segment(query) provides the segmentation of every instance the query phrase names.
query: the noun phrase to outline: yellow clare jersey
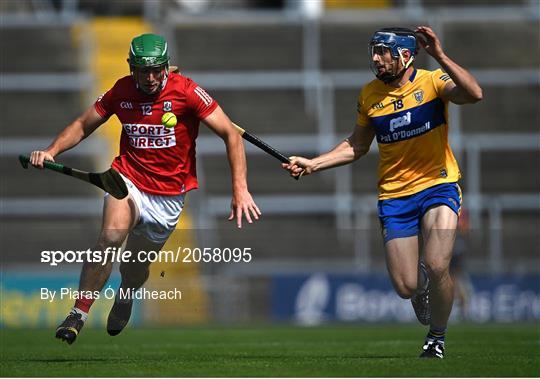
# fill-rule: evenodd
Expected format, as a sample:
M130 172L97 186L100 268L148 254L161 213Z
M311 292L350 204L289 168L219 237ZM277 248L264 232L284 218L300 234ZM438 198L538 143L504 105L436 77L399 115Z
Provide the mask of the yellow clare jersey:
M459 168L450 147L448 139L448 102L441 98L442 92L447 83L452 80L445 72L440 69L433 71L415 69L408 82L400 88L391 87L377 79L364 86L358 98L358 113L357 124L361 127L373 127L376 134L379 151L379 200L411 195L437 184L455 182L460 178Z

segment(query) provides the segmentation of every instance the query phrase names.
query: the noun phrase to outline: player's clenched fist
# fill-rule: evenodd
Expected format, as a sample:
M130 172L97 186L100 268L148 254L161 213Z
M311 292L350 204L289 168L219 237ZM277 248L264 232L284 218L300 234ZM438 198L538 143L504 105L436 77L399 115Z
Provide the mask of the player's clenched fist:
M30 155L30 161L29 161L34 167L38 168L43 169L43 162L46 160L55 162L54 161L54 157L49 153L45 151L33 151Z

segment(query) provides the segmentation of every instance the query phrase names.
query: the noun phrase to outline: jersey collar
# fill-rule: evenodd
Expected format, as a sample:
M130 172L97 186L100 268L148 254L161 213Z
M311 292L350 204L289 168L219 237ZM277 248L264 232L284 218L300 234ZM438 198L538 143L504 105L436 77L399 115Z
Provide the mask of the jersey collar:
M413 82L415 78L417 73L417 69L415 67L414 70L411 75L410 74L409 81L412 83Z

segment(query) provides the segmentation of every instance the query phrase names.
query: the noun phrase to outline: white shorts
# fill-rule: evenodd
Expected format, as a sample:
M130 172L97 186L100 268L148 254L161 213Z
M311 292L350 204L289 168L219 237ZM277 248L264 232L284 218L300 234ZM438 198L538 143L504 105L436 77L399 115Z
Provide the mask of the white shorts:
M127 186L130 195L134 201L139 211L139 220L131 232L136 235L144 237L155 243L165 243L169 236L174 231L184 205L185 194L169 196L150 194L139 190L128 178L121 174Z

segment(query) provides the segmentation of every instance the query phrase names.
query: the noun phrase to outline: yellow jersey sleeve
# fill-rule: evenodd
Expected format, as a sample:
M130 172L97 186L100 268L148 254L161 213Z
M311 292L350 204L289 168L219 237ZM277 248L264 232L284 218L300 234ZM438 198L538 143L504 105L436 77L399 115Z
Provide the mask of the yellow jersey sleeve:
M362 90L358 97L357 104L357 118L356 123L358 126L365 127L370 126L370 119L367 112L365 101L364 93L364 89L362 89Z
M441 69L437 69L431 73L433 85L435 90L438 97L442 97L443 95L444 89L449 82L453 82L453 81L449 75Z

